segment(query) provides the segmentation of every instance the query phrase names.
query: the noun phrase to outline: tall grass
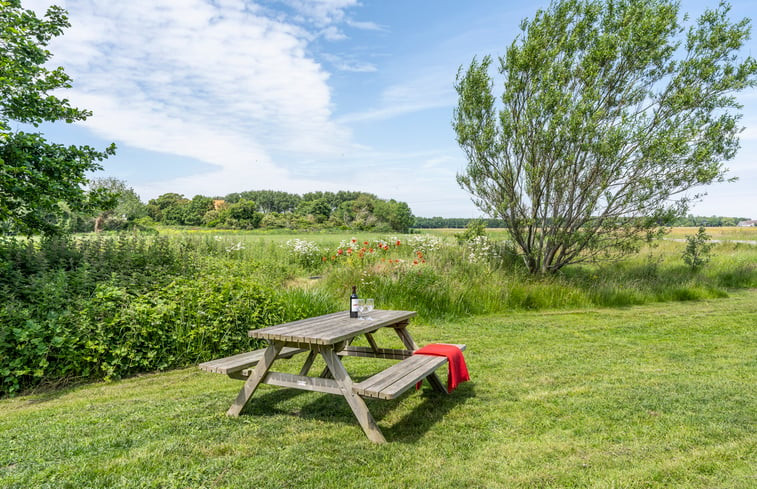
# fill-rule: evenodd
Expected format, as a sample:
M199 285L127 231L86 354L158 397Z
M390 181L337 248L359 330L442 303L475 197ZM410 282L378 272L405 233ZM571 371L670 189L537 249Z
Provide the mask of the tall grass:
M730 288L757 288L757 247L737 244L720 244L712 261L702 271L693 271L681 262L682 243L666 242L620 262L602 265L577 265L568 267L555 276L535 277L528 274L520 263L511 256L491 256L487 261L471 263L465 259L466 254L449 239L439 250L426 256L426 264L413 266L406 264L399 266L333 267L327 270L322 289L344 297L351 284L357 284L362 295L375 297L381 307L417 310L424 319L459 317L474 314L505 313L522 310L578 308L591 306L618 307L665 301L693 300L726 297Z
M46 382L82 378L114 378L142 371L169 368L256 347L245 335L249 329L345 309L350 289L355 284L361 297L375 297L378 308L415 310L423 321L458 318L480 314L510 314L518 311L596 307L619 307L656 302L726 297L731 288L757 288L757 246L729 243L717 244L711 262L695 272L681 262L683 243L665 242L614 264L569 266L555 276L531 277L505 240L482 240L461 245L449 237L330 234L267 237L256 234L192 234L139 237L127 235L44 241L5 240L0 243L0 294L0 395L15 392Z

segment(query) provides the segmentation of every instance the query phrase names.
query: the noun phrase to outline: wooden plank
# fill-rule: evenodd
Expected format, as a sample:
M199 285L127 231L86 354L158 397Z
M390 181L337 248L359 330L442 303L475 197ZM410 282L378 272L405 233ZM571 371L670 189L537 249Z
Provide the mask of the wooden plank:
M402 360L412 355L412 351L410 350L380 348L349 346L338 352L338 356L353 356L360 357L379 358L397 360Z
M311 350L308 355L299 373L299 375L303 376L307 375L318 353L314 350Z
M367 392L370 391L377 392L382 390L385 386L390 385L417 369L425 369L430 368L432 371L440 365L446 362L446 357L436 357L421 355L410 357L390 367L359 383L359 387Z
M306 343L324 345L328 345L349 339L366 332L370 332L383 327L391 326L399 322L406 321L417 313L410 311L374 311L372 315L376 318L372 320L357 320L349 317L346 311L303 321L292 327L292 323L249 331L251 337L294 343Z
M289 339L300 338L300 332L317 331L324 326L342 321L349 318L348 312L340 311L340 312L308 319L293 323L286 324L254 331L259 332L268 332L273 335L278 339L285 338L291 338Z
M261 337L261 335L290 336L303 329L316 328L321 324L329 323L345 319L345 315L349 320L349 311L340 311L338 312L311 318L308 318L292 322L249 331L249 335L253 337Z
M342 395L342 391L335 380L323 378L302 376L278 372L270 372L264 377L262 382L267 384L304 390L333 394Z
M360 395L382 399L393 399L398 397L413 385L424 378L434 375L434 371L447 362L446 356L414 355L353 386L356 392ZM454 344L463 351L467 348L465 344Z
M393 399L397 397L410 387L427 376L447 361L445 357L419 356L411 357L368 379L354 386L355 391L360 395L382 399Z
M393 320L388 320L384 322L378 321L359 321L360 324L350 325L350 327L340 330L331 331L326 334L319 335L314 338L316 343L321 344L333 344L343 340L351 338L374 330L379 327L386 327L394 324Z
M242 387L234 402L227 412L227 415L237 417L241 411L254 393L261 381L265 376L276 359L283 346L279 343L274 342L265 350L264 355Z
M235 373L257 364L263 356L266 349L265 348L257 350L243 353L202 363L197 366L201 369L213 373L229 374ZM277 358L289 358L306 350L299 348L283 347Z
M374 352L378 352L379 347L378 347L376 342L371 331L364 334L366 338Z
M364 400L353 391L353 384L351 379L341 363L337 355L328 347L324 347L319 350L327 365L359 423L369 439L373 442L378 443L385 443L386 441L378 426L369 411Z
M419 348L405 326L401 328L396 328L395 331L407 348L415 350ZM439 378L436 373L432 373L428 378L429 382L434 390L444 393L448 393L446 387Z
M431 363L424 368L420 367L408 373L402 378L397 380L393 383L381 389L379 397L383 399L395 399L418 382L431 375L439 367L447 363L446 357L436 357L442 360L434 363Z

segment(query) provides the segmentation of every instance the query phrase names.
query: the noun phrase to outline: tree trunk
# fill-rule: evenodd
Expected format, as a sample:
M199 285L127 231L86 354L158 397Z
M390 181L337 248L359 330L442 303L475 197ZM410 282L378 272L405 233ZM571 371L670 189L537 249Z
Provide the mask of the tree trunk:
M104 219L104 215L100 215L96 217L94 225L94 232L97 233L101 232Z

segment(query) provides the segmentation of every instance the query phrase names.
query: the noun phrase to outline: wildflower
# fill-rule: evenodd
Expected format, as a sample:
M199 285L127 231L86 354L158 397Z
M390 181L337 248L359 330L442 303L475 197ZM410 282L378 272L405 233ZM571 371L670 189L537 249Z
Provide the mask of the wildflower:
M337 250L337 255L341 255L343 254L343 250L341 248Z
M418 260L414 260L413 263L413 265L417 265L419 263Z
M324 262L328 260L327 259L326 257L322 257L322 261Z
M357 239L356 238L352 238L351 241L352 243L356 243L357 241Z
M363 243L364 245L368 245L370 243L368 241L364 241Z
M399 240L396 241L396 246L400 246L401 245L401 241Z
M375 249L374 251L374 248L370 248L368 251L370 252L368 253L374 253Z
M246 249L245 248L240 241L234 245L231 246L227 248L226 249L227 252L238 251L244 249Z
M352 254L353 252L352 248L348 248L347 250L347 254Z

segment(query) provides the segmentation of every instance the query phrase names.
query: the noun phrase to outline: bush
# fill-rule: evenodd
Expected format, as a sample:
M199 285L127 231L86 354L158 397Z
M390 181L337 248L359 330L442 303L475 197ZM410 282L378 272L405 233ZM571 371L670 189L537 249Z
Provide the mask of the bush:
M697 234L690 236L686 236L686 247L682 254L683 261L694 271L698 270L704 266L710 259L710 254L714 244L709 242L710 238L703 227L699 227Z
M0 291L6 299L0 307L0 395L7 395L45 383L57 383L80 379L112 379L141 372L185 365L245 351L257 346L247 335L247 330L333 311L333 304L321 294L295 294L272 287L266 275L282 276L282 272L222 250L224 243L208 240L149 238L122 235L113 238L47 240L40 242L7 239L0 242Z

